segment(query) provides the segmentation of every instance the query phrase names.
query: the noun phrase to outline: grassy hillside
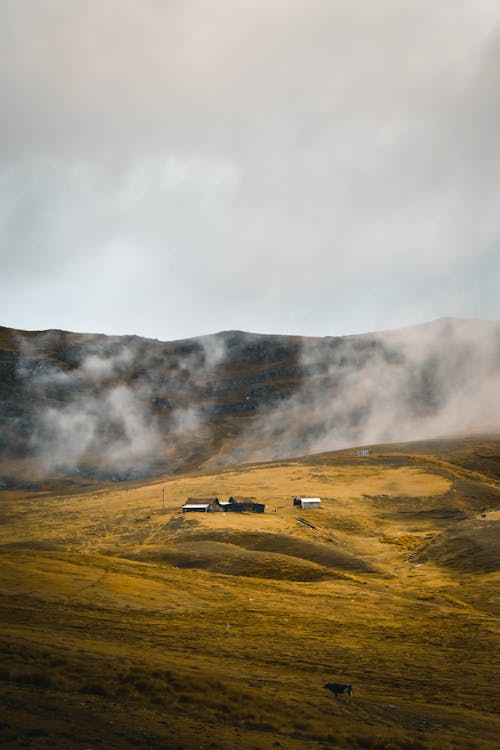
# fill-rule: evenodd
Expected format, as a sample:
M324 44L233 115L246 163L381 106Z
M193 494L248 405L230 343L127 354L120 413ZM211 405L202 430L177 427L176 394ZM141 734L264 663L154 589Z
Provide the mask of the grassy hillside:
M144 484L110 485L60 492L3 491L0 495L0 645L1 743L4 748L79 748L189 750L196 748L322 750L337 748L385 750L494 750L500 733L496 655L498 651L500 482L491 467L500 453L500 440L486 439L372 447L367 458L348 450L282 462L242 466L218 473L188 474ZM265 514L182 514L180 507L188 496L251 495L266 503ZM327 680L353 683L353 700L336 699L321 686ZM308 511L292 506L295 495L321 496L322 507Z

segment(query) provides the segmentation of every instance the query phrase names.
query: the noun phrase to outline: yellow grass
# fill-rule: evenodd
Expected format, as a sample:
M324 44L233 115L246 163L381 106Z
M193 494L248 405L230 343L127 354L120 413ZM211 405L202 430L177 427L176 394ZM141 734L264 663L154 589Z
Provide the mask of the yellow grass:
M464 475L417 456L398 466L376 456L364 463L324 457L241 468L211 475L178 477L141 486L109 487L64 494L5 492L1 494L0 561L0 681L5 709L0 731L3 747L122 748L255 750L280 747L289 749L368 748L375 750L494 750L500 730L494 658L498 649L498 570L484 573L442 565L434 550L447 557L446 535L467 533L467 539L490 554L490 530L496 528L495 495L490 483L465 484ZM267 505L265 514L181 514L180 507L188 496L252 495ZM351 703L333 697L321 687L326 680L351 682L354 690ZM322 497L322 508L305 512L291 503L295 495ZM478 506L485 502L482 492L490 493L488 521L477 520Z

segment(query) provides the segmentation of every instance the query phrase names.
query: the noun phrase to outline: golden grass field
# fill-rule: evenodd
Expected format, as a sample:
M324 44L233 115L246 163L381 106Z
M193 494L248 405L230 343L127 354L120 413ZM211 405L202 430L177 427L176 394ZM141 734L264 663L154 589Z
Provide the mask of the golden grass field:
M147 484L98 486L64 493L7 491L0 493L0 629L1 747L8 748L126 749L181 750L218 747L223 750L361 748L376 750L492 750L499 746L498 617L500 609L498 536L500 484L496 471L500 442L488 440L374 448L366 459L347 451L288 461L235 468L216 474L177 476ZM217 496L225 500L230 494L251 495L266 503L266 514L183 514L179 509L188 496ZM325 680L353 683L352 701L334 697L322 687ZM294 495L322 497L322 508L305 511L292 505Z

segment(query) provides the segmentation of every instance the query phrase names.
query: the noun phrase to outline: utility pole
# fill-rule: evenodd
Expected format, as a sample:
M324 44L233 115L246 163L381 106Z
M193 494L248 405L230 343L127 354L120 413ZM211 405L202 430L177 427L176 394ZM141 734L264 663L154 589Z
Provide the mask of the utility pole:
M166 489L162 488L162 508L163 512L165 508L165 490Z

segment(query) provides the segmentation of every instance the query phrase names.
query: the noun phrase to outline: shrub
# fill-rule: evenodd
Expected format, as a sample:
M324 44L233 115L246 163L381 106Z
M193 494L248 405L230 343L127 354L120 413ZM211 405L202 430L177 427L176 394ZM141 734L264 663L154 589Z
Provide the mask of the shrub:
M108 690L104 684L96 682L87 682L82 685L79 692L84 693L91 694L103 697L107 697L109 694Z
M49 675L44 672L22 672L12 676L13 681L22 684L31 684L41 688L47 688L52 687L53 683Z

